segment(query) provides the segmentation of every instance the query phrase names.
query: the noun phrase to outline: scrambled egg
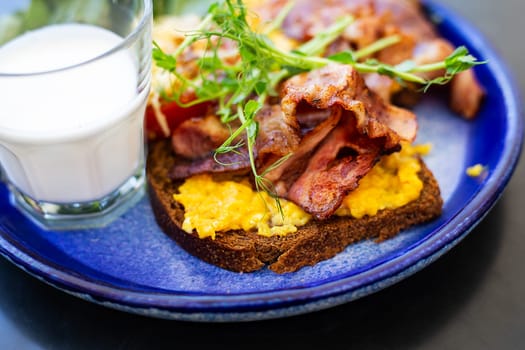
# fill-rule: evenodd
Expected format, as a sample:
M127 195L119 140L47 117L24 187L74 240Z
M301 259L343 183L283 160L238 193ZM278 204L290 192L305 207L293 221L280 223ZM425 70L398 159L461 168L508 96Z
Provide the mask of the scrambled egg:
M339 215L349 215L356 218L361 218L366 215L371 216L376 215L378 211L386 209L394 209L405 205L418 198L424 184L418 176L418 173L421 169L421 165L415 156L419 154L424 155L430 151L430 145L425 144L416 146L404 145L401 151L382 158L380 162L364 177L359 181L359 187L345 198L341 207L336 214Z
M210 237L215 239L216 232L240 229L246 231L255 230L263 236L282 235L297 231L298 227L305 225L312 217L294 203L280 199L283 215L279 212L275 200L265 193L253 191L248 181L242 183L227 181L216 182L208 175L198 175L187 179L179 189L179 193L174 194L174 199L185 207L185 218L182 228L187 232L196 231L201 238ZM421 170L417 155L425 155L430 149L430 145L420 145L416 146L405 144L400 152L384 157L366 176L361 179L359 187L348 195L336 215L350 216L360 218L366 215L372 216L381 210L398 208L418 198L423 187L423 183L417 174Z
M466 172L468 176L473 177L479 177L485 173L486 172L486 168L481 164L477 164L467 168Z
M285 200L280 200L283 216L279 211L275 200L266 193L254 191L248 182L241 182L227 181L215 182L210 175L198 175L187 179L179 189L180 193L174 195L174 199L185 206L185 218L182 229L190 233L195 229L201 238L210 237L215 238L215 232L241 229L247 231L257 229L259 234L267 236L278 234L285 234L297 231L297 226L302 226L310 220L310 216L293 203Z

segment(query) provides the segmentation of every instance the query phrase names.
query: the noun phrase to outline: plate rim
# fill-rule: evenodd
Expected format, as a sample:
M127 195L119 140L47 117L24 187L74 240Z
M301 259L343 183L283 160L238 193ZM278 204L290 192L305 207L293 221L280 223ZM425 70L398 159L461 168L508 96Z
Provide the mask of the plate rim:
M46 264L16 246L16 242L10 242L4 231L0 229L0 254L24 271L55 288L89 301L123 311L154 317L194 321L238 321L267 319L300 314L342 304L383 289L419 271L447 252L458 243L485 217L500 198L512 176L520 157L523 144L523 110L520 91L504 60L480 31L466 19L447 7L436 3L432 0L423 0L423 4L431 13L447 19L454 31L461 33L464 39L492 63L490 70L491 76L500 84L507 114L505 119L508 123L505 143L513 147L503 147L502 156L483 188L474 195L465 207L436 228L429 237L395 257L357 274L313 286L238 294L193 295L163 292L141 292L110 285L81 276L76 276L66 270Z

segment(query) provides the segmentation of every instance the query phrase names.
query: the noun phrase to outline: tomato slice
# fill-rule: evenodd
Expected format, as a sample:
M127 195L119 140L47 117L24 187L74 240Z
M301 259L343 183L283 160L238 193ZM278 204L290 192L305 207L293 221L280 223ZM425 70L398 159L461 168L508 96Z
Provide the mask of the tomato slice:
M157 120L153 107L150 105L147 106L145 114L145 128L149 139L162 138L169 137L174 130L184 121L195 117L204 116L210 104L209 102L198 103L189 107L182 107L177 102L171 101L161 101L160 109L165 116L170 131L170 135L165 135ZM185 102L188 102L195 98L187 97Z

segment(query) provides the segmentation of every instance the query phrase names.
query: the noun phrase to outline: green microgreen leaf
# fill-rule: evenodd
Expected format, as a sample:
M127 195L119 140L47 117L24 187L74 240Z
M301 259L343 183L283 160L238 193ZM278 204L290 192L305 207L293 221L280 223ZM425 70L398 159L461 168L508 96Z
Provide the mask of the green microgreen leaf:
M460 46L449 56L445 60L445 65L447 70L447 74L453 75L462 72L471 68L478 65L485 64L487 61L478 61L477 58L470 54L468 50L465 46Z
M246 103L246 104L244 108L244 112L246 119L254 119L257 112L262 108L262 104L259 102L255 100L251 100Z
M246 129L248 138L255 140L257 136L258 132L258 124L255 120L251 119L246 123L248 124Z
M258 81L255 85L254 90L255 88L255 93L260 96L260 95L264 94L267 90L268 82L262 81Z
M265 176L272 171L278 168L279 167L289 159L293 154L294 153L288 153L288 154L283 156L266 168L261 175L262 176L264 177Z
M156 42L153 42L152 56L157 66L161 68L170 72L174 72L176 69L176 65L177 61L175 56L166 54L160 47Z
M339 63L352 65L357 61L355 60L353 52L346 50L347 51L342 51L338 53L332 55L327 58L335 62L339 62Z

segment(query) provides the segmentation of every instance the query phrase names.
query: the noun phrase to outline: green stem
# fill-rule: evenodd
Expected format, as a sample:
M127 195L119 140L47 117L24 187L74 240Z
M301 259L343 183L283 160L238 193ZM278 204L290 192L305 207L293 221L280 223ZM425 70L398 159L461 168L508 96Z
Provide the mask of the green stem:
M248 135L249 131L246 128L248 124L245 115L244 116L243 106L238 106L238 117L244 127L244 130L246 130L247 138L247 145L250 164L254 176L256 179L259 175L256 168L254 150L255 146L254 142L256 142Z
M401 37L398 35L394 35L380 39L369 45L359 50L354 53L354 57L356 61L371 55L388 47L396 44L401 41Z
M323 31L307 42L298 47L296 50L308 56L314 56L321 55L328 45L335 41L341 34L355 19L351 16L345 16L338 19L334 24Z
M411 71L407 72L399 70L394 67L388 65L380 64L376 65L372 65L364 63L356 63L352 64L355 69L361 73L370 73L387 74L384 72L390 72L386 75L394 76L401 79L405 81L417 83L422 84L426 84L427 80L417 75L411 73Z
M185 38L183 41L176 49L172 54L173 57L177 57L181 55L184 50L200 39L200 35L188 35L190 36L185 36ZM205 30L205 29L213 20L213 15L211 14L207 14L206 16L201 22L195 32L199 32Z
M229 151L232 147L230 146L236 138L240 136L241 133L245 130L247 126L245 122L242 125L237 128L223 144L216 149L215 153L225 153Z
M446 64L443 60L442 62L439 62L428 64L417 66L410 70L410 72L426 72L435 71L443 69L447 69Z
M267 35L271 33L273 31L280 28L286 17L290 12L296 2L294 1L288 1L283 7L276 18L266 27L263 33L263 34Z

